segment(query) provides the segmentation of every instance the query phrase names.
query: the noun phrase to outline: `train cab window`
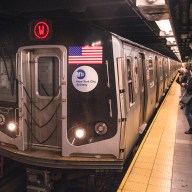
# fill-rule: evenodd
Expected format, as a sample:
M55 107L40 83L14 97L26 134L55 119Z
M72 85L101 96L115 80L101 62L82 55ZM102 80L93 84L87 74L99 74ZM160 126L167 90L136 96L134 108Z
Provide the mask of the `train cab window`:
M59 91L59 60L57 57L53 56L44 56L38 58L38 94L41 96L54 96L58 95Z
M134 95L133 78L132 71L132 63L130 59L127 59L127 73L128 87L129 100L130 106L134 104L135 100Z
M0 58L0 102L16 102L16 84L15 79L14 64L10 59L4 58L2 61Z
M150 87L153 87L154 85L154 75L153 64L152 59L149 59L149 69L150 83Z

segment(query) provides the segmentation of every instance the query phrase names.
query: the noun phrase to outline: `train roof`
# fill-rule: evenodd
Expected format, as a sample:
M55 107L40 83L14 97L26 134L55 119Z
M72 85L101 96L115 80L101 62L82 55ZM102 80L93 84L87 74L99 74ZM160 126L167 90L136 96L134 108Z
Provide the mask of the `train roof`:
M155 53L164 57L166 57L174 60L180 62L178 59L174 59L162 54L162 53L159 52L151 49L147 47L137 43L125 38L120 36L116 34L111 32L112 36L113 35L124 42L132 45L145 50Z

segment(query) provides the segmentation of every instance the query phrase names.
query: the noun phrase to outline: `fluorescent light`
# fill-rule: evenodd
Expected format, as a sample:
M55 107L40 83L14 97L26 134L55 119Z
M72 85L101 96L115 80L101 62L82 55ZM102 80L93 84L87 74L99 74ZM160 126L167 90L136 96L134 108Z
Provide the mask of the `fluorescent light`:
M172 45L171 50L178 50L178 47L177 46L173 46Z
M171 43L171 44L175 44L176 42L175 38L173 37L169 37L165 39Z
M171 46L171 49L175 54L180 61L181 59L181 58L178 47L176 46L172 46L175 44L177 45L176 39L172 36L174 36L173 33L173 32L170 21L169 19L165 19L167 20L163 20L155 21L158 26L160 30L160 36L164 36L165 37L167 41L167 45Z
M172 33L172 30L171 25L169 20L168 19L166 20L155 21L161 31L163 31L168 35L171 31Z

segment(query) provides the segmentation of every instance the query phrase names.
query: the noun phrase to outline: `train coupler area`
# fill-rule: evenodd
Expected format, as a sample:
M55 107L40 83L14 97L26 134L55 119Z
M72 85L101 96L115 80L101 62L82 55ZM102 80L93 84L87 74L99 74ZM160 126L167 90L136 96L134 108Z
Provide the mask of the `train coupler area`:
M52 190L53 182L51 178L50 172L47 170L43 170L37 169L27 168L27 192L50 192Z

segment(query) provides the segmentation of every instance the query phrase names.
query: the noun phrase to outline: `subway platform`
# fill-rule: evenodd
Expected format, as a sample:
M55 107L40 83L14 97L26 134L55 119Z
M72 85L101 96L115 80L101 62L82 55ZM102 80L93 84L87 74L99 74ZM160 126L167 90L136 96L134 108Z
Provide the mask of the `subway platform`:
M167 95L149 129L136 154L123 179L117 191L118 192L192 192L192 135L187 135L184 133L189 127L184 112L185 109L180 109L179 102L181 90L180 92L180 86L174 81Z

